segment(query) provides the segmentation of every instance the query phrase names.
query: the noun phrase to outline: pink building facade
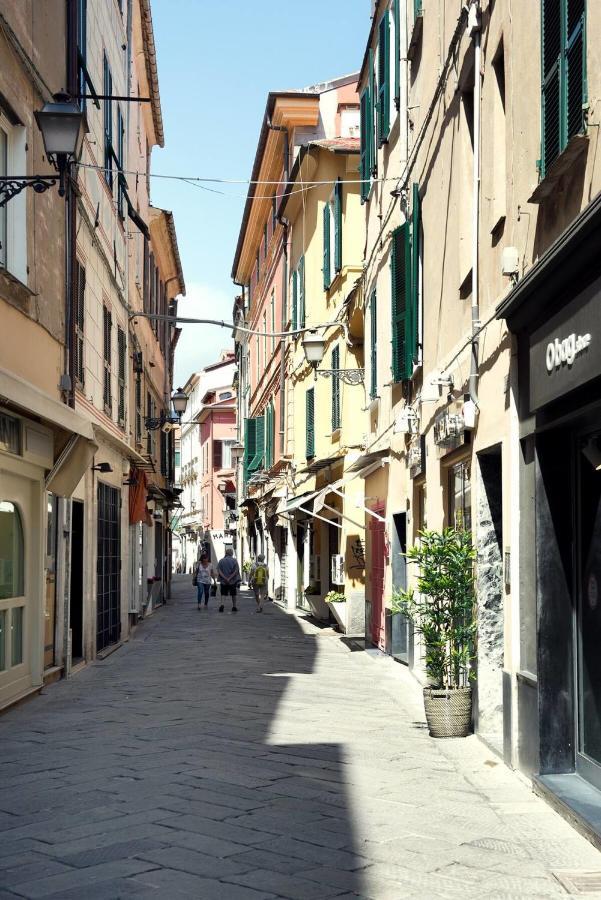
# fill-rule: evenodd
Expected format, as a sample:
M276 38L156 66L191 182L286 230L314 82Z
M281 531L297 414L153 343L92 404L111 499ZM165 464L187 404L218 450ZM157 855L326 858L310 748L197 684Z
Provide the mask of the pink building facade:
M230 448L236 443L236 395L232 384L209 390L202 398L202 406L198 418L200 433L200 514L204 532L204 543L214 562L221 558L226 547L233 545L233 530L235 526L236 494L236 476Z

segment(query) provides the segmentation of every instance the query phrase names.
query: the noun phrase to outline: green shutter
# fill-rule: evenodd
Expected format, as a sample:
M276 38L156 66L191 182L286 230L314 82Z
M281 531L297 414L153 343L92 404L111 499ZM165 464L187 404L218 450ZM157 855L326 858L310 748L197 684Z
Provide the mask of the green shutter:
M328 291L330 284L330 204L326 203L323 210L323 282L324 290Z
M299 261L298 268L299 294L298 327L303 328L305 327L305 263L304 256L302 256Z
M314 407L314 388L309 388L306 393L306 458L309 459L315 457L315 440L314 417L315 410Z
M417 19L423 15L423 0L414 0L414 18Z
M397 110L400 105L400 16L400 0L393 0L393 14L395 41L394 50L395 55L394 60L395 83L394 84L394 94Z
M333 374L332 379L332 432L340 428L341 421L340 398L340 379ZM332 350L332 369L334 373L340 369L340 350L338 345Z
M377 373L377 296L375 288L371 293L370 300L370 398L373 399L378 396Z
M292 273L292 300L291 323L293 331L297 328L298 318L298 273L296 269Z
M584 131L586 124L587 85L586 72L586 0L541 0L542 91L541 104L541 177L545 177L551 165L565 149L571 137Z
M255 454L249 465L249 472L253 473L258 470L263 468L265 463L265 416L259 416L254 419L255 443Z
M370 166L369 143L369 89L367 88L361 93L360 102L360 168L361 190L361 203L365 202L369 194L370 184Z
M411 269L409 223L405 223L394 231L392 236L391 257L391 286L392 302L391 306L392 320L391 324L392 340L392 381L397 382L410 378L412 371L412 360L407 331L408 309L411 304L410 298L411 292Z
M390 126L390 32L389 9L384 12L379 25L378 66L377 126L378 146L388 141Z
M244 419L244 459L243 463L244 481L246 485L250 474L250 465L255 456L256 452L255 419L249 418Z
M265 418L265 468L270 469L273 464L273 409L271 401L270 401L265 410L264 416Z
M420 256L421 226L421 202L418 183L414 183L412 193L411 247L411 290L410 303L408 307L407 334L409 372L411 373L414 362L418 360L418 332L419 298Z
M339 178L335 184L334 195L334 225L335 229L334 236L334 266L335 272L340 272L342 268L342 183Z
M374 120L376 111L377 101L376 82L374 62L374 52L371 48L369 51L369 82L370 86L369 91L368 129L369 143L369 171L371 176L375 177L377 174L377 157L375 135L375 124Z

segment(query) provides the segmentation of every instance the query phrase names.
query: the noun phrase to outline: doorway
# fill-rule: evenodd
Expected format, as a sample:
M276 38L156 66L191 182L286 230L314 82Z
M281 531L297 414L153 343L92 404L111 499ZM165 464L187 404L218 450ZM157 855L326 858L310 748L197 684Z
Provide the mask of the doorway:
M407 548L407 517L406 513L393 514L392 549L392 557L391 562L393 591L405 590L407 586L407 561L405 555ZM394 614L391 620L391 653L394 658L407 665L412 664L412 631L409 618L401 614Z
M71 632L71 649L72 665L76 664L83 659L83 570L84 548L84 504L80 501L73 501L72 506L70 591L69 625Z
M370 541L369 577L370 625L371 639L373 644L380 649L385 649L385 620L384 597L386 533L384 521L370 517L369 527ZM383 519L385 511L384 505L372 509L376 514Z
M576 733L577 739L576 770L601 790L601 656L599 650L601 640L601 432L580 439L577 467L578 484L576 601L576 665L577 673Z
M97 652L119 640L121 631L120 608L121 584L120 496L120 491L101 482L98 489L97 582Z

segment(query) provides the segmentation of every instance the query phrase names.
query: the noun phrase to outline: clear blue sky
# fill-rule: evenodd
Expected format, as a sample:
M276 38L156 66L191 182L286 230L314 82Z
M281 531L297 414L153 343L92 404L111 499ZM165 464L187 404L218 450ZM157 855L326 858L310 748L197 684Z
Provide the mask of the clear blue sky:
M370 0L306 0L301 4L280 0L153 0L152 5L166 148L153 150L153 173L244 179L250 176L268 91L297 88L359 70L370 25ZM243 185L212 186L227 193L227 197L181 183L152 179L152 203L173 211L189 298L180 303L180 314L230 319L235 290L230 275L247 187ZM211 326L185 326L176 360L176 383L183 383L191 372L215 359L221 349L232 343L229 332Z

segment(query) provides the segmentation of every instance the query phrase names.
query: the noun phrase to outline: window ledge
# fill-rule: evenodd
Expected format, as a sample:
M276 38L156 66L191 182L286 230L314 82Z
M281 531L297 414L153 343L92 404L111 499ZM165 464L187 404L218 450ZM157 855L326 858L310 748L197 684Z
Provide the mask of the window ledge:
M547 199L555 191L557 184L572 168L574 164L587 149L589 141L588 134L577 134L570 139L565 149L553 163L544 177L539 183L530 197L528 202L538 204Z

